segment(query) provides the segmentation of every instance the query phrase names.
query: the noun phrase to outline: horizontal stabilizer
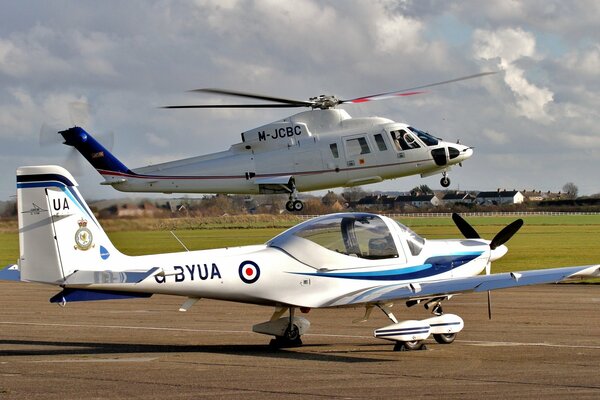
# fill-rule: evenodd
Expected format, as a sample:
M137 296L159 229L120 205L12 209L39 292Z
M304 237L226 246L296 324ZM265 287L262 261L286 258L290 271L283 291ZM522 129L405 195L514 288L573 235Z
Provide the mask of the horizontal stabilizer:
M120 284L129 283L133 284L138 283L157 272L160 269L156 267L146 271L112 271L108 270L100 271L95 271L79 270L74 272L66 278L63 284L66 286L95 284Z
M68 302L91 301L108 300L113 300L137 298L147 298L152 296L152 293L121 292L119 291L92 290L82 289L73 289L67 288L49 299L51 303L58 303L65 304Z
M21 276L20 271L18 267L18 265L14 264L8 266L1 270L0 271L0 280L9 281L21 281Z

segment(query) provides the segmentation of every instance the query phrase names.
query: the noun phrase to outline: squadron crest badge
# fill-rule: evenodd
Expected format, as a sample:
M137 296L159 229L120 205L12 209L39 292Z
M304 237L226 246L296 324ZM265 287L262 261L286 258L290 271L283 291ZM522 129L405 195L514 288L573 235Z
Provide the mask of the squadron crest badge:
M75 244L74 248L81 250L87 250L92 247L94 247L93 242L93 237L92 233L87 226L87 220L83 219L78 221L79 228L75 234Z

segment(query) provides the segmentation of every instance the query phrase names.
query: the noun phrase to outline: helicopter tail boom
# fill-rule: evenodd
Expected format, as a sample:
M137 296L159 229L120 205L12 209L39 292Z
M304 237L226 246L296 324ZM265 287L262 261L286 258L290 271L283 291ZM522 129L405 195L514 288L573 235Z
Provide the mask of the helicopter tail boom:
M75 147L81 154L103 177L107 172L112 173L117 173L132 174L132 171L128 168L120 161L107 149L82 128L78 127L74 127L58 133L65 139L64 144Z

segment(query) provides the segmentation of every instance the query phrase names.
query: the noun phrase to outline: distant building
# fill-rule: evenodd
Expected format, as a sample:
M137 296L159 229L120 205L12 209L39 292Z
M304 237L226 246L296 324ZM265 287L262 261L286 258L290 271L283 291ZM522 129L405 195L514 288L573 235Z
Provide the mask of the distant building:
M475 200L477 204L484 205L489 205L512 204L520 204L524 202L524 197L522 193L517 191L496 190L498 191L482 192L478 193Z
M458 204L456 203L465 204L470 204L474 202L476 197L472 194L464 192L457 192L455 193L446 193L441 199L444 204L449 205Z
M426 194L424 195L402 195L395 198L394 204L397 206L405 206L410 205L418 208L432 206L440 206L441 202L440 198L434 194Z

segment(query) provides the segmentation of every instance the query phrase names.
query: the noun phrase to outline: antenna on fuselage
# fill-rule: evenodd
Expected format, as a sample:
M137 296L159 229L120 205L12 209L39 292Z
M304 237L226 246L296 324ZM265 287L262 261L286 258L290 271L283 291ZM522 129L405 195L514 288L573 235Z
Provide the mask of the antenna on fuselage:
M190 251L185 245L176 235L173 231L170 231L170 232L175 239L179 242L184 249L188 252Z

